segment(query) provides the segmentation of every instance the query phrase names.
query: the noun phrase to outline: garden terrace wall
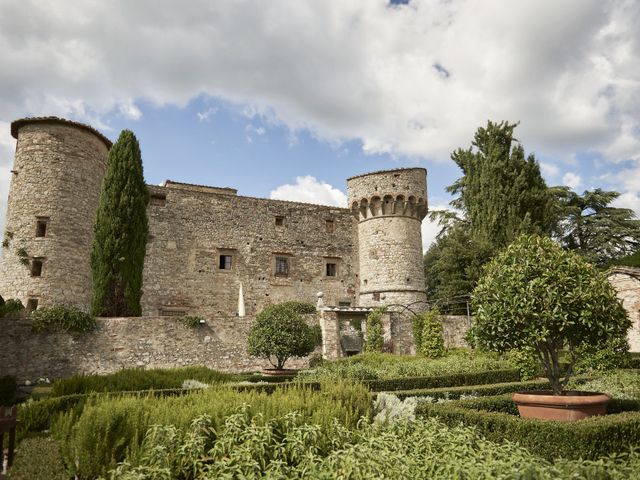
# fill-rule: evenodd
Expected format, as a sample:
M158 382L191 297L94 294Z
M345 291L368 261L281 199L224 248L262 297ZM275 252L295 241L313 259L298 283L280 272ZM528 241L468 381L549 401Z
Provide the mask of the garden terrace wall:
M80 373L91 374L109 374L124 368L169 368L190 365L201 365L218 370L236 372L257 370L270 365L265 361L250 357L246 352L246 340L253 318L223 317L208 319L206 324L195 328L184 327L180 318L172 317L98 318L96 330L85 334L43 333L33 332L29 321L24 319L0 319L0 375L15 375L19 382L36 381L41 378L57 379ZM308 365L308 359L290 359L286 365L290 368L300 368ZM316 316L309 316L309 323L317 322Z

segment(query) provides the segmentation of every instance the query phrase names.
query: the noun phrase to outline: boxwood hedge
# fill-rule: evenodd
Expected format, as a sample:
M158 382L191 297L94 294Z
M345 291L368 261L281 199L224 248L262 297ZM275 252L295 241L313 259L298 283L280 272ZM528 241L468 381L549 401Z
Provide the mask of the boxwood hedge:
M446 424L454 426L462 423L468 426L473 426L488 439L494 441L510 440L518 443L532 452L550 460L561 457L571 459L597 459L613 454L629 451L630 448L640 446L640 400L612 400L609 405L609 414L575 422L559 422L520 418L510 394L445 403L421 403L415 411L419 416L437 417Z

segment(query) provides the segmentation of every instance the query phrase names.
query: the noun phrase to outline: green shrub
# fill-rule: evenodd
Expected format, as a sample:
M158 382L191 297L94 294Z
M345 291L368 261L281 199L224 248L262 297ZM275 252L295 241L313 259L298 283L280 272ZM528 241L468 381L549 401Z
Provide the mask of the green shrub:
M379 353L383 352L384 346L384 330L382 318L386 311L386 307L378 307L368 314L366 318L366 329L364 347L364 351L368 353Z
M17 388L18 390L16 379L14 376L7 375L0 377L0 406L11 406L15 404L17 400Z
M24 317L25 313L24 307L22 303L19 299L8 299L2 302L0 306L0 318L20 318Z
M30 316L33 330L39 332L45 331L62 332L86 332L95 329L96 322L94 317L74 306L58 305L50 308L41 308L31 312Z
M546 389L550 388L548 380L530 380L532 381L516 382L493 383L485 384L441 387L435 388L424 388L403 390L399 390L392 392L400 399L411 397L429 397L435 400L443 399L450 400L457 400L462 397L469 396L479 397L486 396L492 396L519 391L524 391Z
M605 393L616 399L623 399L640 400L640 371L634 370L620 370L602 374L598 377L582 383L579 385L581 389ZM572 389L578 386L573 379L568 385Z
M486 353L464 349L450 349L444 357L433 359L410 355L397 355L374 353L368 353L326 362L313 371L303 371L298 374L298 378L308 381L349 379L359 381L381 379L393 379L397 378L435 376L463 373L484 372L490 370L496 370L513 369L513 365L499 355L492 353Z
M248 418L256 418L261 423L294 411L300 413L298 424L309 423L316 424L325 429L331 428L336 421L349 428L354 428L361 417L369 418L371 413L371 396L364 386L334 383L325 385L319 392L295 385L278 389L270 395L254 391L240 392L225 388L215 387L179 397L165 398L124 396L119 398L93 397L88 402L80 414L72 411L59 416L52 428L53 433L62 443L62 455L72 474L84 478L92 478L104 474L129 455L136 456L145 434L152 425L173 425L184 431L197 417L208 415L211 420L208 431L221 431L227 418L241 407Z
M563 250L551 238L535 236L521 236L489 262L473 293L475 316L472 330L478 344L484 348L501 352L528 347L535 349L555 394L561 393L573 372L573 365L579 360L584 344L600 348L625 339L631 323L614 290L603 274L574 252ZM564 369L558 358L562 350L566 350L568 363Z
M14 464L8 471L7 480L36 480L40 479L53 480L68 480L69 476L66 472L60 454L60 447L58 442L50 436L38 436L24 439L18 446Z
M416 348L416 353L431 358L436 358L440 357L444 354L445 350L443 330L442 324L437 320L441 313L436 307L425 312L415 315L412 319L412 326L414 341Z
M418 389L461 386L462 385L477 385L494 383L515 382L519 380L519 371L516 369L509 369L505 370L493 370L480 372L466 373L458 373L425 377L412 377L385 379L370 380L362 382L373 391L388 391Z
M195 380L209 384L227 382L236 379L234 375L199 366L186 367L170 369L123 369L110 375L77 375L64 379L58 380L53 383L53 395L57 396L81 393L100 392L131 391L157 389L174 389L181 388L184 380Z
M621 338L613 338L603 346L593 345L583 345L579 347L579 358L574 367L575 371L582 373L603 372L625 367L629 366L630 361L629 346L626 336Z
M530 347L524 347L519 349L514 349L507 352L507 358L520 372L520 378L523 380L530 380L538 377L541 373L541 366L535 350Z
M301 302L285 302L279 304L268 306L257 315L248 336L248 353L252 356L266 359L277 369L283 369L287 360L292 357L304 357L315 349L317 341L317 332L306 323L300 312L307 313L311 308L316 309L312 305Z
M200 326L202 318L198 316L183 316L181 320L184 326L188 328L195 328Z
M420 354L428 358L438 358L444 355L445 351L443 325L438 319L440 313L437 309L433 309L423 313L422 330Z
M421 403L417 408L418 414L437 418L441 421L452 426L462 423L467 426L472 426L489 440L500 442L507 440L518 443L533 453L550 460L561 457L571 459L596 459L629 451L631 446L640 446L640 401L630 403L614 400L610 402L609 411L617 413L587 419L576 422L558 422L519 418L517 414L517 407L511 399L511 394L500 396L486 397L447 403Z
M640 455L636 452L595 461L573 460L559 460L554 463L543 460L511 442L499 444L487 440L473 430L465 427L448 427L433 419L421 419L415 422L396 422L384 425L362 422L357 429L349 430L339 425L324 428L317 425L303 423L297 414L288 414L267 419L247 415L242 410L226 418L225 423L214 431L212 418L204 415L194 419L188 427L181 428L171 425L154 426L147 433L141 448L108 475L110 479L147 480L182 478L269 478L274 479L301 478L367 480L376 478L395 479L467 479L482 480L505 479L622 479L636 478L640 464Z

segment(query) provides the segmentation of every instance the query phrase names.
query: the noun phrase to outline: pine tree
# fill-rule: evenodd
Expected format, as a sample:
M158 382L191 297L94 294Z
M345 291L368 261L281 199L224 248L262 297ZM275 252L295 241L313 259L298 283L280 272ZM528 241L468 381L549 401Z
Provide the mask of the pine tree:
M99 206L97 212L91 261L93 284L92 313L97 316L137 316L141 314L142 277L148 230L148 222L146 212L149 196L143 176L143 169L139 144L133 132L124 129L109 152L107 170L103 180Z
M603 266L616 260L637 252L640 247L640 220L636 219L633 211L629 209L612 207L611 203L621 195L616 191L605 191L598 188L592 191L586 191L581 195L572 191L567 187L553 187L552 191L556 201L555 207L556 221L553 231L553 235L565 249L574 250L591 262L599 266Z

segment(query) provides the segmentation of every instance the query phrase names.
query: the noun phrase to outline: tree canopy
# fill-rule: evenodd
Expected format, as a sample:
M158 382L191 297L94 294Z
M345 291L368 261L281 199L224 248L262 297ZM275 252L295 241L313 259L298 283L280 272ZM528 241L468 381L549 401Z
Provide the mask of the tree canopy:
M550 230L553 199L540 173L539 166L533 155L526 156L523 148L512 135L517 125L506 122L496 123L489 121L486 126L478 129L469 148L455 150L450 157L462 170L463 175L446 189L457 197L450 204L463 214L461 218L450 211L432 211L431 218L441 221L446 227L437 240L425 255L425 272L428 292L431 299L442 300L468 295L477 281L482 266L498 250L523 233L545 233ZM443 305L444 311L452 311L447 306Z
M599 188L592 191L586 191L581 195L572 191L567 187L555 187L551 190L555 199L555 211L556 221L553 228L553 235L564 248L575 251L583 256L589 261L600 266L633 254L640 248L640 220L636 219L633 211L629 209L612 207L611 203L618 198L620 194L614 191L605 191Z
M494 257L488 264L473 293L475 317L471 333L477 345L494 351L505 352L513 349L534 348L556 395L560 394L573 372L573 367L584 353L586 347L604 349L613 344L626 344L626 336L631 323L613 288L602 273L574 252L564 250L549 237L523 235ZM560 363L559 355L562 350L566 350L568 363L566 367Z
M146 209L149 199L148 191L144 181L141 155L138 142L133 132L124 129L109 152L107 169L102 184L101 194L94 227L94 239L91 260L93 287L92 314L98 316L137 316L141 314L142 277L148 232L148 223Z
M432 211L429 218L439 221L443 229L424 257L425 274L429 298L438 302L445 312L462 313L464 308L456 308L456 300L469 295L478 280L482 267L495 253L521 234L534 234L549 235L564 248L580 254L588 261L602 267L629 256L640 249L640 222L630 209L612 207L612 203L619 197L619 193L597 189L579 194L565 186L547 187L540 173L539 165L532 154L526 156L523 148L513 136L517 125L506 122L496 123L489 121L486 126L478 129L469 148L455 150L450 157L460 167L463 175L446 189L457 197L450 204L456 210Z
M266 307L257 316L248 336L248 353L253 356L267 359L276 369L283 369L287 360L292 357L302 357L311 353L318 342L318 334L305 321L301 315L316 312L315 306L301 302L285 302Z

